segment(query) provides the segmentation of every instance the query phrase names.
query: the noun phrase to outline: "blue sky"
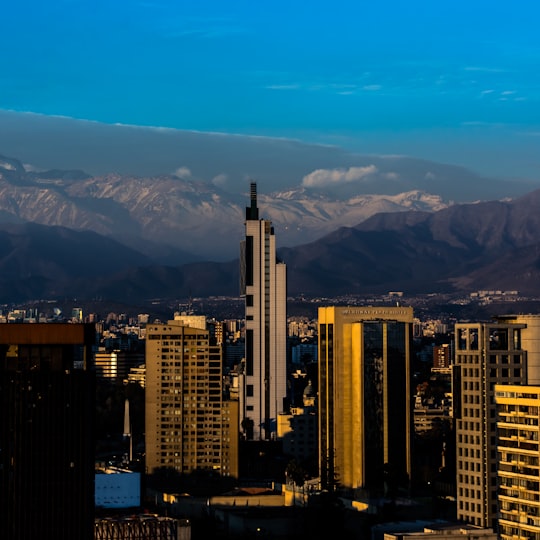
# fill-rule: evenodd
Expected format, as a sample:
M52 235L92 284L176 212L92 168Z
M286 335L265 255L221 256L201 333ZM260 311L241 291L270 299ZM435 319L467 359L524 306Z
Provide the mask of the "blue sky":
M503 177L540 179L540 35L538 30L540 3L533 1L434 0L340 1L181 1L71 0L46 2L20 0L3 7L1 32L0 109L69 116L105 122L170 127L191 130L275 136L336 145L361 153L402 154L466 166L478 172Z

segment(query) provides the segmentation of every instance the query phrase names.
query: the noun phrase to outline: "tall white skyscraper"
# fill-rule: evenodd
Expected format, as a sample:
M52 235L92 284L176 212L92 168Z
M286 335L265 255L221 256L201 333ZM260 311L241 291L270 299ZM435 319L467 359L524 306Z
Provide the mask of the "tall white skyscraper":
M241 295L245 297L245 363L243 377L243 395L241 399L241 425L247 439L260 440L271 440L277 438L277 422L278 414L283 411L283 405L286 394L286 265L276 259L276 246L273 226L269 220L259 219L257 200L256 183L250 183L250 206L246 208L245 239L241 243L240 269L241 283Z

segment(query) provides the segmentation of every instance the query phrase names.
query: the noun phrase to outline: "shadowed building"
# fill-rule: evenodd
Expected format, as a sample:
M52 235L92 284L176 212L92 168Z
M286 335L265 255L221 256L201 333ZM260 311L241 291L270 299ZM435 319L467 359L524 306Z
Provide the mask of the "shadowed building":
M95 343L95 325L50 323L46 324L0 324L0 399L2 415L0 426L0 538L14 540L50 538L61 540L89 540L93 538L94 508L94 444L95 378L92 347Z
M497 502L497 460L495 385L511 384L516 385L527 384L526 373L527 352L523 349L521 336L526 325L506 322L480 323L459 323L455 325L455 364L453 368L453 412L456 431L457 518L473 525L491 528L497 532L498 507Z
M339 486L352 490L359 497L391 496L398 484L407 486L411 471L411 394L410 371L413 313L411 307L320 307L318 312L319 326L319 414L320 466L322 488L332 490Z

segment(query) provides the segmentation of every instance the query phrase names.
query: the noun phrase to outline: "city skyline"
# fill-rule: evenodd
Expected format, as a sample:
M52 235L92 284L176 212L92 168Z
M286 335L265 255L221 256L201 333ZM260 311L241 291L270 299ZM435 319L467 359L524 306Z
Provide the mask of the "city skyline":
M30 112L51 117L68 117L109 124L134 125L260 137L273 137L339 147L358 154L397 154L461 165L488 176L536 180L539 161L536 150L540 123L538 59L540 49L534 25L540 8L531 2L517 1L510 10L505 2L454 2L448 5L417 0L403 4L394 0L383 4L317 1L306 8L285 2L255 4L243 1L222 3L130 2L101 3L56 1L45 4L33 1L10 5L3 13L4 23L0 44L5 51L0 98L0 111Z

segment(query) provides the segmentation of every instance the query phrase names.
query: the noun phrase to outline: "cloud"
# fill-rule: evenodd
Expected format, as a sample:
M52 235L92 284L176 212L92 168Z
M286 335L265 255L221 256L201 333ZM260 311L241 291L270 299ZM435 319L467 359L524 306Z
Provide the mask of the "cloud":
M208 39L223 38L231 36L251 34L251 31L243 25L239 25L234 18L226 17L182 17L179 21L173 17L167 21L163 28L161 33L164 37L173 39L177 38L192 37L200 39Z
M371 85L366 85L362 87L363 90L368 91L376 91L381 89L382 87L381 85L375 84L369 84Z
M42 172L46 169L39 168L31 164L25 163L23 163L23 167L26 173L27 172Z
M269 85L265 86L266 89L275 90L295 90L300 88L301 87L297 84L271 84L273 85Z
M185 167L180 167L176 169L173 173L173 175L178 177L181 178L187 178L191 177L192 173L191 173L190 169L184 166Z
M302 181L302 185L306 187L319 187L338 184L341 183L348 183L360 181L369 176L376 173L378 170L374 164L363 167L351 167L347 169L318 169L305 176Z
M228 177L225 173L221 173L212 178L211 183L216 186L220 186L219 187L223 186L227 183Z
M490 73L501 73L505 71L505 70L499 68L495 68L478 66L467 66L469 67L464 67L465 71L481 72Z

